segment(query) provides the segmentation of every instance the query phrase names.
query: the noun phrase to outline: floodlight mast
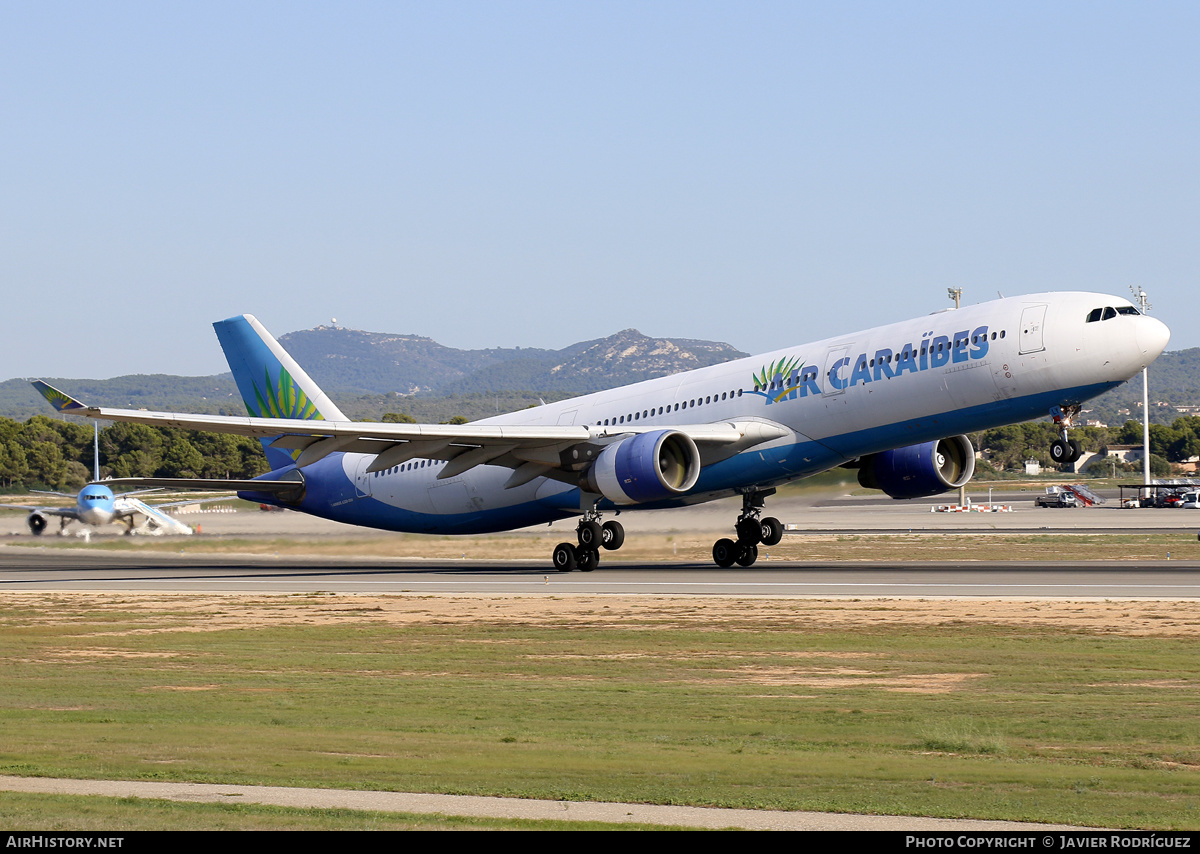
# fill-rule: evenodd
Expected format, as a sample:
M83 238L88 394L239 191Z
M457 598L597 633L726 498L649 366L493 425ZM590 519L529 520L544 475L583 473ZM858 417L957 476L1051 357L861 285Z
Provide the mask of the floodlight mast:
M960 307L963 288L947 288L948 297L954 302L956 311ZM959 489L959 502L960 506L965 506L966 502L965 483Z
M1148 488L1151 483L1150 447L1149 434L1148 383L1148 368L1143 368L1142 372L1143 384L1143 448L1144 470L1144 483ZM1147 314L1151 306L1146 293L1139 284L1136 288L1132 286L1130 288L1142 314ZM1149 497L1149 488L1143 490L1145 497Z

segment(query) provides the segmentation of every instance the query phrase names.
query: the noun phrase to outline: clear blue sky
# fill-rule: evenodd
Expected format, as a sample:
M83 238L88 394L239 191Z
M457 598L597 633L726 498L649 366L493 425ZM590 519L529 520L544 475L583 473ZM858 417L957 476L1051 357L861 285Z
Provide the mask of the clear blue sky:
M944 308L947 286L963 287L966 302L1052 289L1090 289L1121 295L1141 283L1174 333L1171 350L1200 345L1200 49L1200 3L755 2L99 3L0 1L0 244L4 329L0 379L15 376L105 377L130 373L206 374L226 370L210 321L253 312L276 334L329 322L376 331L421 334L455 347L562 346L634 326L651 335L719 339L751 351L781 347Z

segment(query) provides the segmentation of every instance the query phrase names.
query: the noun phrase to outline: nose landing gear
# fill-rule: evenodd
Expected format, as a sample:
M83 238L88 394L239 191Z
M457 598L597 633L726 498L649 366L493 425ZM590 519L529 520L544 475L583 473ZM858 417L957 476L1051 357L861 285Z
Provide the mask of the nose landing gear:
M1050 411L1054 424L1059 428L1060 438L1055 440L1050 447L1050 455L1055 464L1063 465L1072 463L1079 459L1082 454L1082 447L1078 440L1069 438L1068 432L1072 425L1073 417L1081 412L1081 407L1077 405L1069 405L1065 407L1052 407Z
M715 543L712 552L714 561L719 567L728 568L735 563L746 568L757 562L759 544L773 546L782 540L783 526L775 517L760 517L767 497L776 491L772 489L743 493L743 507L735 526L737 541L723 537Z

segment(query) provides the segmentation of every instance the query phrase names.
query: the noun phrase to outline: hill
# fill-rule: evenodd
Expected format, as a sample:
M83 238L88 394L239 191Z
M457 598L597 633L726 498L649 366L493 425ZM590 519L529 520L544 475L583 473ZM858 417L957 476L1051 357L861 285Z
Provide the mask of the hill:
M557 351L523 348L462 350L446 347L428 338L320 326L280 337L280 342L328 393L421 394L447 395L529 390L575 394L600 390L717 363L746 355L727 344L687 339L661 339L648 337L631 328L606 338L582 342Z
M463 350L447 347L425 337L321 326L281 336L281 343L352 419L377 420L388 412L407 414L422 422L439 422L458 415L471 420L573 396L719 363L746 355L727 344L700 340L653 338L632 329L557 350L510 348ZM115 407L242 415L245 411L230 373L212 376L130 375L107 380L45 378L89 402ZM1200 406L1200 348L1164 353L1150 368L1151 422L1169 424L1189 407ZM1085 418L1115 426L1140 417L1141 383L1137 377L1086 405ZM48 414L48 407L23 378L0 383L0 416L23 420L35 414Z
M464 350L447 347L425 337L321 326L281 336L280 342L352 419L380 418L384 412L405 412L423 421L441 421L457 415L473 419L569 396L591 392L722 362L745 355L728 344L688 339L651 338L633 329L558 350L515 348ZM107 380L43 378L91 403L115 407L241 415L246 413L230 373L205 377L180 377L165 375L130 375ZM47 405L23 378L0 383L0 416L19 419L49 412Z
M1149 396L1151 423L1169 424L1182 414L1197 414L1188 412L1187 408L1200 406L1200 347L1164 353L1149 367ZM1083 418L1100 421L1112 426L1119 425L1130 419L1141 420L1142 382L1139 374L1128 382L1084 405L1085 410L1090 410Z

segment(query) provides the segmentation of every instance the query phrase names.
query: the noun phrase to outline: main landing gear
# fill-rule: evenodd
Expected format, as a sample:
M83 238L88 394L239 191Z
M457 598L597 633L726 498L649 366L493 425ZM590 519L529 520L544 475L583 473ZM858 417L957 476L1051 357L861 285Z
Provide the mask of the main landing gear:
M1072 463L1079 459L1082 454L1082 447L1078 440L1069 438L1068 432L1072 424L1072 418L1081 411L1080 405L1071 405L1064 407L1053 406L1050 411L1054 424L1059 428L1060 438L1051 443L1050 450L1050 455L1055 464L1064 465Z
M614 520L602 523L600 513L594 508L584 514L576 530L578 545L567 543L561 543L553 550L552 559L556 571L567 572L577 569L586 572L594 571L599 564L600 548L607 550L617 550L622 546L625 538L623 526Z
M715 543L712 551L714 562L720 567L727 568L736 563L744 568L754 564L758 556L758 545L774 546L782 540L784 526L774 517L760 517L767 497L776 491L772 488L767 490L743 493L743 508L736 523L737 541L723 537Z

